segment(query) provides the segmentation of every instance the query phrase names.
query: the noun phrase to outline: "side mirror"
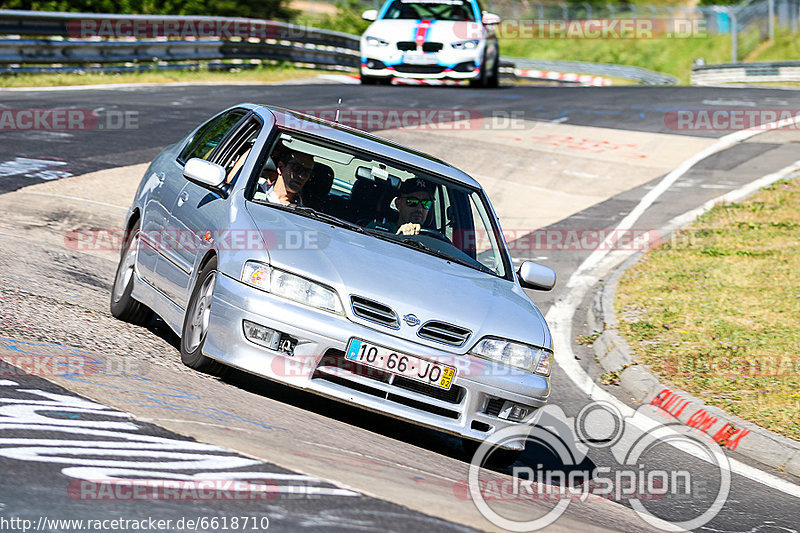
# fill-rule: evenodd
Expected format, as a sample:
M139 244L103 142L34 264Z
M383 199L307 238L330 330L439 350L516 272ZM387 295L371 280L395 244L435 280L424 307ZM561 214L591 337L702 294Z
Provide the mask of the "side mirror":
M362 19L369 21L373 21L377 20L378 11L374 9L369 9L371 10L367 10L362 13Z
M497 15L492 13L484 12L482 16L482 23L485 25L495 25L500 24L501 18Z
M224 168L218 165L202 159L196 158L192 158L185 164L183 174L185 178L200 185L217 189L221 187L225 180L226 176Z
M520 283L524 288L547 291L551 290L555 286L556 280L556 274L554 270L549 267L542 265L532 261L525 261L520 266L517 272L519 277Z

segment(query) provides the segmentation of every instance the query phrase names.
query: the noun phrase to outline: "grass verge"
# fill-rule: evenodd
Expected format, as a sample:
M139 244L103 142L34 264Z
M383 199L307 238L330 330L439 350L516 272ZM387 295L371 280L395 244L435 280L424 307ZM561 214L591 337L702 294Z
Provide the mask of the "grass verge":
M777 433L800 441L800 179L781 181L759 192L744 202L717 206L661 246L647 253L644 258L626 272L620 281L615 302L620 331L631 346L639 362L647 364L655 374L705 401Z
M697 58L703 58L707 64L726 63L731 61L731 39L729 35L717 35L708 37L633 39L501 39L500 44L501 54L510 57L532 57L545 60L569 60L635 66L658 72L674 75L683 83L688 85L693 63ZM747 53L758 45L758 34L751 31L740 35L739 46L740 54ZM767 54L770 49L766 48L759 56Z
M0 74L0 87L40 87L84 85L118 83L160 83L183 82L277 82L291 79L311 77L330 72L297 68L289 66L261 66L254 68L245 68L222 71L212 71L202 68L164 71L156 70L122 73L87 73Z

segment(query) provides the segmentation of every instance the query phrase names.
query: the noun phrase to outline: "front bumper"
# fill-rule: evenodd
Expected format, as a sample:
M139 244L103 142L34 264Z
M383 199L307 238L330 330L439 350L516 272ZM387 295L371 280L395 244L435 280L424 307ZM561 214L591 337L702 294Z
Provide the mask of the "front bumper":
M392 77L414 79L437 79L470 80L480 77L482 49L466 51L460 50L449 50L424 54L385 50L380 48L370 47L363 47L361 54L361 74L365 76L378 77Z
M208 335L204 348L205 355L239 369L361 407L460 436L480 440L505 427L535 424L550 392L549 378L521 371L465 354L453 354L416 343L353 322L347 318L298 304L256 289L224 275L219 275L216 282ZM458 369L449 391L368 368L344 359L344 351L353 336L405 353L434 358ZM292 356L254 344L244 337L243 319L281 332L298 340ZM499 416L507 402L533 407L532 412L520 422L512 422Z

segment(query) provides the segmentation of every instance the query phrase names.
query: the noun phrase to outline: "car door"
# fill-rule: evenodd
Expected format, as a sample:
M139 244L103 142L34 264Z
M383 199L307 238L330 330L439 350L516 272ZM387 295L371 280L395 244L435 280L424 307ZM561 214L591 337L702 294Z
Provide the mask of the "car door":
M226 229L228 204L226 191L230 190L238 177L256 138L261 129L261 124L251 115L245 120L243 115L235 121L235 110L220 126L209 132L209 144L214 144L214 148L203 154L204 158L225 168L227 179L221 191L215 191L185 179L175 201L170 208L168 222L174 236L173 242L157 266L157 276L161 283L163 292L181 307L185 307L188 302L194 270L205 253L212 246L214 235Z

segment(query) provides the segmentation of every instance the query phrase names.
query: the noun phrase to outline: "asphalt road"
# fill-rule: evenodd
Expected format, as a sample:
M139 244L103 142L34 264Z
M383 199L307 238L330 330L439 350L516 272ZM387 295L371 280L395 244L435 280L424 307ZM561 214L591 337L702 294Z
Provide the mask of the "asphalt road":
M679 109L798 109L800 96L797 92L761 89L654 88L573 88L505 87L497 91L423 87L372 87L325 85L133 88L108 90L0 92L0 110L41 109L64 107L80 110L96 110L104 127L69 131L3 131L0 146L0 192L7 192L53 178L148 161L166 145L179 139L186 131L217 110L245 100L305 109L334 109L336 98L343 98L343 108L451 109L455 106L494 118L507 116L624 130L720 137L730 131L682 131L671 129L668 114ZM644 216L639 227L658 228L675 216L740 185L785 166L798 159L792 144L766 138L710 157L680 179ZM715 531L795 531L800 514L797 499L750 479L734 475L730 495L717 516L700 530ZM327 525L353 529L349 518L331 509L367 513L363 529L388 529L382 513L397 513L425 522L424 528L459 528L405 509L400 511L383 501L362 496L321 498L311 503L301 500L285 508L286 528L298 526L306 515L329 517ZM68 511L86 513L61 493L54 497L50 481L58 470L42 462L29 462L22 468L3 459L3 472L15 472L0 482L0 501L6 510L29 507L24 516L41 516L44 498L69 517ZM719 473L708 465L666 446L654 451L647 464L671 471L687 470L703 482L690 498L665 498L648 506L656 515L669 520L689 519L709 507L719 483ZM361 430L393 436L400 454L408 447L417 446L461 460L449 437L387 423L379 417L364 417L356 410L334 408L301 395L293 399L316 417L334 417ZM552 225L554 229L603 229L613 227L653 185L651 181ZM586 404L586 398L559 369L554 370L552 403L564 410L566 417L575 417ZM564 281L590 252L566 251L550 254L547 261ZM591 465L620 470L620 462L603 446L590 446L581 469ZM246 376L234 375L228 385L261 394L261 383ZM530 294L544 312L563 294L563 286L548 294ZM574 346L583 366L592 376L600 373L586 347ZM534 469L543 459L542 450L531 448L523 456L523 462ZM163 518L186 512L184 507L173 509L168 503L154 506ZM54 390L45 381L19 383L27 388ZM104 505L104 510L126 512L125 503ZM389 524L399 530L417 529L412 522ZM17 243L0 253L7 261ZM581 332L583 316L578 316L573 330ZM271 465L262 465L264 471L282 471ZM95 288L99 294L106 289L102 281ZM157 427L143 428L161 436ZM391 493L380 496L391 502ZM569 432L560 437L569 441Z

